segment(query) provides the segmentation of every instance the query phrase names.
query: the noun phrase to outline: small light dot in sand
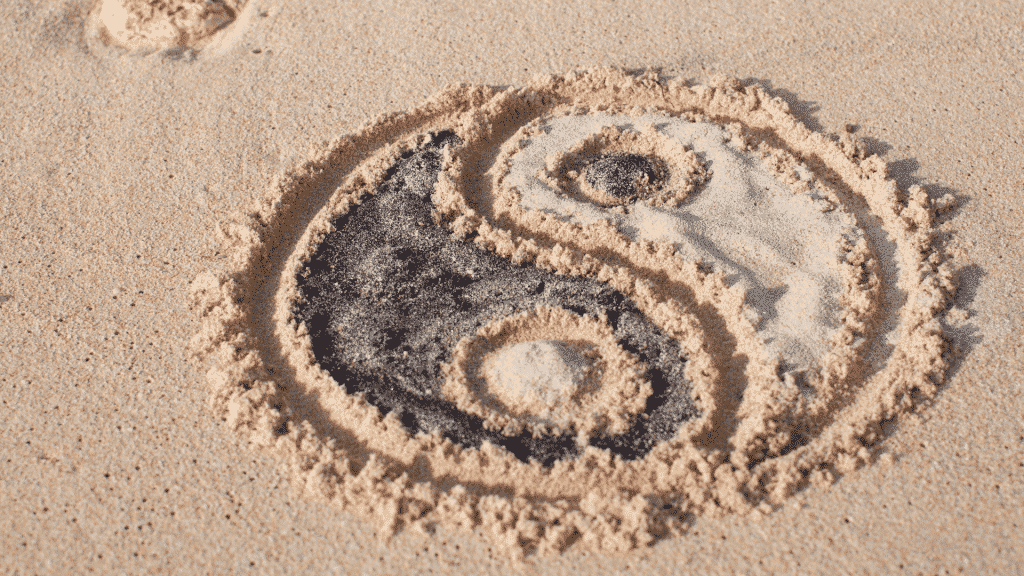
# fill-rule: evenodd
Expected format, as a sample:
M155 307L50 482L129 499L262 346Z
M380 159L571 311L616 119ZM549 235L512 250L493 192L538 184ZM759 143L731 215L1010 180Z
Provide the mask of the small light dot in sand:
M484 361L482 371L491 392L504 400L522 400L532 396L549 406L560 404L573 395L583 382L589 362L575 349L564 342L556 340L535 340L520 343L503 348Z

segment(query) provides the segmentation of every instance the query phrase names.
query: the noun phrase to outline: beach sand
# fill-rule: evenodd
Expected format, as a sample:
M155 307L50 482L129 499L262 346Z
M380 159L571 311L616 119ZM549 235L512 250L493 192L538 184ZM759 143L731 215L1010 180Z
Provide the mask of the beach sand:
M518 569L541 573L909 573L1019 573L1024 556L1024 399L1024 345L1020 291L1024 148L1022 8L979 5L936 10L926 2L858 4L844 10L815 4L762 6L588 2L571 6L523 5L276 3L252 0L203 14L144 25L135 53L118 46L137 36L102 32L112 1L97 11L91 2L18 3L0 8L0 29L7 40L0 64L0 399L8 415L0 426L0 572L7 573L502 573ZM685 518L683 530L618 554L583 541L552 554L529 553L518 563L494 535L464 531L449 522L388 530L389 519L320 501L297 489L293 452L254 448L255 432L231 433L206 382L210 361L196 358L190 343L205 326L187 296L196 277L234 266L216 231L281 175L382 114L412 110L449 85L529 86L541 76L597 66L649 69L691 85L716 84L724 74L776 97L811 131L834 135L852 131L866 155L877 154L902 192L920 185L931 199L954 198L936 219L937 239L951 258L956 289L944 318L946 374L934 394L881 427L881 436L864 458L765 506L711 506ZM796 365L813 363L814 353L795 354L803 339L821 341L824 319L777 337ZM810 281L797 285L801 302L813 301L821 291ZM879 240L880 260L894 257Z

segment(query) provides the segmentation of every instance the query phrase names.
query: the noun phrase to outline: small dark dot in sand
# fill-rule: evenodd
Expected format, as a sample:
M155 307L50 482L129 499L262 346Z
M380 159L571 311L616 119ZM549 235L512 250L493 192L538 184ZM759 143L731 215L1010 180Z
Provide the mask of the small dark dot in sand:
M627 199L636 194L641 185L655 183L659 177L652 162L642 154L624 153L607 156L595 161L587 166L585 176L587 183L599 190L620 199Z
M252 51L253 54L258 54L262 53L262 50L258 48L254 49Z

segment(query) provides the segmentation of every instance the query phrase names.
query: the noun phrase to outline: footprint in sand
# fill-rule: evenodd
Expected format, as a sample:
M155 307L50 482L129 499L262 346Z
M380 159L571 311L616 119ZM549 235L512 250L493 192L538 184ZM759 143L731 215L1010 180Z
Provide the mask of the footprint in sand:
M195 51L227 44L238 35L239 22L245 19L247 0L98 0L87 21L88 37L92 40L98 40L103 46L122 49L132 53L148 53L164 50L178 51L189 50Z

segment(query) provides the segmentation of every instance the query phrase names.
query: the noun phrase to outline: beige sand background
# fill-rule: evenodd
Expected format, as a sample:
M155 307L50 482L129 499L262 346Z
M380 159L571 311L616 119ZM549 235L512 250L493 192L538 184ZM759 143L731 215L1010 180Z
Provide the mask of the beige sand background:
M962 355L936 400L918 417L900 422L885 447L892 457L842 478L830 489L810 488L766 518L699 519L686 537L661 541L646 551L618 558L570 550L565 556L528 561L525 570L544 574L1021 573L1024 568L1024 346L1020 281L1024 273L1024 69L1024 8L1018 3L976 2L939 10L934 2L857 2L842 11L828 3L665 2L593 1L574 4L503 2L280 2L256 0L252 19L234 45L221 55L158 54L136 59L91 49L83 37L87 0L22 0L0 4L0 368L0 573L262 573L266 574L507 573L513 566L489 550L485 540L442 528L432 538L406 531L385 545L371 523L293 497L270 457L250 452L206 412L202 365L189 361L184 345L199 326L185 299L188 281L220 261L212 232L216 223L266 185L274 173L304 156L308 146L345 133L378 113L411 108L448 83L522 84L534 74L605 64L636 68L657 66L700 82L720 72L765 85L813 129L835 133L849 123L888 164L902 188L922 183L934 197L951 192L962 199L946 224L967 248L957 305L969 311L954 332Z

